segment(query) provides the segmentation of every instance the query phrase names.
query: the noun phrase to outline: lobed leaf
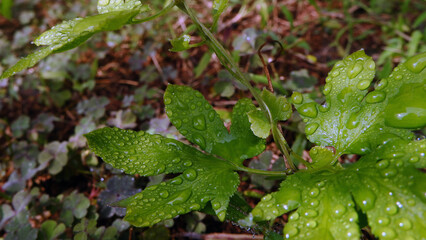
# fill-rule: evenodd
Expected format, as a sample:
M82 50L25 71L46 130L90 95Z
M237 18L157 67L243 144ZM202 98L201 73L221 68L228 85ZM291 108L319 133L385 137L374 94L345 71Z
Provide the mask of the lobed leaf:
M298 208L289 216L289 221L284 230L284 237L291 239L359 239L360 231L357 223L359 218L356 209L360 208L362 212L366 214L369 224L372 228L372 232L377 236L384 239L409 239L421 236L426 236L426 224L424 220L424 210L426 206L426 187L423 183L426 179L425 175L416 169L410 164L397 157L392 159L380 158L376 163L377 155L369 153L347 169L339 170L334 173L320 172L315 173L299 172L289 177L282 183L279 191L265 196L259 204L252 210L252 217L254 221L270 220L282 214ZM391 145L383 146L383 153L391 154L393 149ZM416 145L420 142L411 142Z
M126 24L131 23L133 18L141 12L149 10L148 5L143 5L140 1L132 0L127 1L121 0L100 0L98 4L98 9L101 14L92 16L65 21L40 35L34 42L37 46L46 45L46 46L20 60L13 66L2 74L0 78L7 78L22 70L33 66L42 59L51 54L65 51L77 47L86 41L96 33L103 31L111 31L119 29Z
M239 183L238 174L234 172L234 166L224 161L209 155L206 155L192 147L175 140L165 138L159 135L151 135L144 132L107 128L102 128L86 134L90 148L107 163L130 174L137 174L148 176L163 173L183 173L172 179L150 187L131 197L119 202L119 206L127 208L126 220L136 226L150 226L163 220L172 218L178 215L194 210L200 210L210 201L219 219L224 220L230 196L234 194Z
M272 119L268 119L263 111L256 109L248 113L249 120L251 124L251 129L255 135L262 138L266 138L270 135L271 125L275 124L279 121L283 121L289 119L292 112L291 107L286 98L282 96L276 96L271 92L265 89L262 92L261 97L266 105L268 113L269 112Z
M242 99L238 101L234 108L232 115L232 123L229 133L218 114L204 98L201 93L191 89L190 87L174 85L169 85L164 95L164 101L167 115L182 135L205 151L219 156L241 165L242 160L258 155L265 149L265 141L255 136L250 129L250 124L246 113L255 109L255 107L249 99Z
M361 50L336 63L326 79L326 84L323 91L326 96L326 104L320 105L297 92L292 95L291 100L302 117L307 124L305 130L309 140L321 146L334 146L337 151L336 158L344 153L364 154L370 152L378 145L392 138L397 138L409 140L414 136L410 130L426 126L426 109L424 103L426 99L425 85L426 81L425 61L426 53L418 55L410 59L396 67L390 77L379 82L374 91L367 93L375 73L375 62Z

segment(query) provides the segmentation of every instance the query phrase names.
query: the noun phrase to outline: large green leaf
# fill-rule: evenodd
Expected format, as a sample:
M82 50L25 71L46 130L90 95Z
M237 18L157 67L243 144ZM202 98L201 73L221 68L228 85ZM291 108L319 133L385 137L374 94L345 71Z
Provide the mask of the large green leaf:
M46 46L27 56L21 59L13 66L2 74L0 78L7 78L22 70L33 66L42 59L51 54L65 51L77 47L86 41L96 33L103 31L111 31L119 29L126 24L132 23L133 18L140 13L149 9L147 5L143 5L140 1L108 0L100 0L98 4L98 9L101 14L92 16L65 21L53 27L39 36L34 42L37 46L46 45Z
M249 99L242 99L238 101L234 108L232 115L232 123L229 133L218 114L199 92L185 86L169 85L164 95L164 101L166 108L166 112L171 121L184 136L190 141L194 143L207 152L220 156L237 164L241 164L242 160L258 155L265 149L265 141L255 136L250 129L250 124L246 113L255 109L255 107Z
M151 135L142 131L138 132L113 128L102 128L86 134L90 148L107 163L130 174L138 174L144 176L150 176L165 173L182 173L177 177L147 188L141 192L120 202L120 206L127 208L125 219L136 226L150 226L163 220L195 210L200 210L210 201L219 219L224 220L230 196L235 192L239 183L238 174L234 172L234 166L224 161L205 154L192 147L172 139L165 138L159 135Z
M426 224L424 217L426 206L426 185L422 184L426 181L425 175L410 164L397 156L387 159L388 155L393 153L393 145L382 145L384 157L380 158L375 154L369 154L361 158L358 162L343 170L338 170L334 173L328 172L309 173L301 171L289 177L282 183L279 191L265 196L252 212L252 217L254 221L270 220L284 213L298 209L290 215L289 220L284 230L284 237L291 239L359 239L360 233L358 223L359 216L356 210L358 207L366 216L374 234L382 239L415 239L421 236L426 237ZM424 141L412 142L412 149L419 153L425 151Z
M309 140L321 146L334 146L337 151L336 158L345 153L364 154L370 152L378 145L392 138L398 138L409 140L413 138L413 133L408 129L414 129L426 126L426 89L426 73L424 69L426 64L426 52L414 57L399 65L388 78L380 81L374 91L367 92L375 74L375 63L371 58L365 55L364 51L358 51L336 63L326 79L326 84L323 91L326 96L326 102L321 105L297 92L292 95L291 100L304 120L307 124L305 130Z
M184 86L169 85L165 93L164 100L166 107L166 112L171 121L187 139L196 144L208 153L212 153L225 158L221 159L205 154L194 148L172 139L165 138L159 135L151 135L142 131L138 132L122 130L115 128L105 128L94 131L86 135L90 148L106 162L117 168L122 170L129 174L138 174L144 176L151 176L166 173L183 173L172 179L150 187L137 194L118 203L121 207L126 207L127 211L125 219L136 226L149 226L159 222L193 210L199 210L205 207L209 201L219 220L224 220L230 197L234 194L239 184L239 177L236 171L242 160L258 154L265 149L265 141L252 134L246 113L256 108L249 99L241 99L235 106L232 115L233 122L229 133L217 114L200 93Z

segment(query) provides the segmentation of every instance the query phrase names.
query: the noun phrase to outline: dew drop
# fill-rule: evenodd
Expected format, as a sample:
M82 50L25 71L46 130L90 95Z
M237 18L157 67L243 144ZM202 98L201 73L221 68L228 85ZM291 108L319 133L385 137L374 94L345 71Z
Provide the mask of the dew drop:
M286 239L292 238L292 237L296 236L299 232L298 228L292 225L286 225L285 229L284 230L284 234Z
M382 160L376 163L376 168L380 169L384 169L388 167L389 165L389 160L385 159L386 160Z
M358 232L359 234L359 229L352 227L351 228L350 227L346 233L346 236L350 238L351 237L357 236Z
M378 232L380 233L380 237L383 237L385 239L394 239L396 235L394 230L388 227L385 227L381 228Z
M405 230L408 230L412 228L412 224L410 220L403 218L402 218L398 220L397 223L399 227Z
M358 74L362 71L363 67L361 62L357 62L353 64L353 65L348 68L347 72L347 76L351 79L355 78Z
M291 219L289 220L298 220L300 216L298 212L293 212L295 213L291 214L289 218Z
M398 211L398 209L396 205L392 204L388 205L385 208L385 212L389 215L395 215Z
M195 203L193 204L189 207L191 211L192 210L197 210L201 208L201 206L199 204Z
M315 102L311 102L303 105L298 109L298 112L302 115L306 117L315 118L317 115L317 110Z
M317 197L319 195L320 191L318 188L313 188L309 191L309 195L312 197Z
M169 196L169 192L166 190L162 190L162 192L161 190L159 194L161 198L167 198Z
M198 134L194 134L194 143L198 145L199 147L200 145L200 148L204 150L206 147L206 143L204 137L202 137L202 136Z
M353 113L352 113L348 120L346 124L346 127L349 129L354 129L359 125L360 119L360 113L355 113L357 112Z
M335 78L336 77L340 74L340 71L336 69L337 70L333 70L331 73L331 76Z
M180 162L182 160L180 158L176 158L172 160L173 161L171 162L176 164Z
M182 180L183 182L182 178L178 177L176 179L175 177L172 181L171 179L171 184L178 185L182 184Z
M157 167L157 174L161 174L161 173L165 172L165 170L166 166L163 164L159 164Z
M317 207L319 205L319 201L316 199L314 199L310 201L309 204L309 205L313 207Z
M371 59L370 58L367 62L367 68L372 71L376 70L375 69L375 62Z
M319 125L318 123L309 123L311 124L307 124L305 127L305 131L306 135L310 135L314 134L317 129L318 129Z
M272 195L268 194L269 195L264 195L266 196L262 197L262 201L268 201L272 199Z
M211 203L214 210L216 210L220 209L221 205L220 203L216 201L212 201L212 203Z
M382 226L387 226L390 222L389 218L385 217L378 217L377 219L377 223Z
M169 104L172 102L171 98L167 97L165 97L164 100L164 104L168 105Z
M368 189L365 189L357 195L356 195L355 199L360 208L365 211L369 210L373 208L375 204L376 196L372 191L367 188Z
M364 80L360 81L357 85L357 87L359 90L363 90L367 89L370 85L370 81L368 80Z
M311 220L307 222L306 225L308 228L316 228L318 224L315 220Z
M371 104L374 103L378 103L384 101L386 94L384 92L376 90L377 91L370 92L366 97L366 102Z
M358 220L358 214L355 212L353 212L349 214L349 216L348 221L351 222L357 222Z
M415 157L411 157L409 160L410 163L417 163L419 161L419 157L413 156Z
M193 127L198 130L201 130L202 131L206 129L206 124L205 119L203 115L199 115L193 118Z
M179 129L182 125L182 121L179 119L175 119L173 124L174 124L175 127Z
M397 170L394 168L388 168L382 171L382 175L385 177L392 177L396 175L397 174Z
M305 211L304 215L307 217L312 218L318 216L318 212L317 211L312 209L309 209Z
M381 80L378 84L376 88L376 90L380 90L386 87L388 82L387 79L382 79L384 80Z
M176 194L174 194L172 200L167 203L171 205L180 204L186 202L188 200L192 193L191 189L187 189L182 191L181 191Z
M298 92L294 92L291 97L292 101L296 104L301 104L303 101L303 96L302 94Z
M192 166L193 163L189 160L185 160L183 164L185 167L189 167Z
M324 95L327 95L331 92L332 88L332 83L328 82L330 83L326 83L323 90Z
M346 212L347 211L346 207L340 204L338 204L333 208L333 212L334 216L335 216L339 218L343 216Z
M183 172L183 176L187 179L191 181L195 180L197 176L197 172L193 169L192 168L188 169Z
M404 64L407 68L409 70L412 72L416 73L420 73L426 66L426 53L422 53L422 54L417 55L407 60Z

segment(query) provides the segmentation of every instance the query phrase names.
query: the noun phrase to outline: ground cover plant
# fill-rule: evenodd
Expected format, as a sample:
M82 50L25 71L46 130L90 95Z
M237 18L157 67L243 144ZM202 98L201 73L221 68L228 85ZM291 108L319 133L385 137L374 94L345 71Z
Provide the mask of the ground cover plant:
M231 53L216 39L215 34L221 26L218 20L233 2L212 0L212 21L205 25L185 0L165 3L114 0L97 2L98 15L64 21L39 36L33 43L42 47L25 57L3 72L1 78L8 78L35 64L49 55L71 50L102 32L122 30L134 25L168 18L173 13L186 16L192 25L170 40L170 52L179 52L184 60L185 54L205 45L209 47L194 70L195 77L200 77L214 56L227 71L220 72L213 88L217 95L230 98L238 90L241 97L235 98L231 112L215 108L202 93L182 84L165 84L166 88L161 94L146 85L137 89L134 95L125 95L121 100L123 109L112 112L107 124L114 127L104 127L105 107L115 100L94 95L75 104L80 120L69 139L62 137L50 142L49 136L58 120L55 115L42 113L34 120L23 114L10 123L3 122L4 135L9 137L6 159L14 161L11 171L2 173L8 179L2 186L4 199L2 203L0 229L4 229L6 239L50 239L72 237L78 239L109 239L122 238L167 239L171 228L178 225L179 216L195 211L186 221L188 232L203 233L209 226L202 221L207 216L215 216L220 221L231 221L241 230L263 235L265 239L353 239L377 237L381 239L421 239L426 237L424 176L426 143L423 136L426 123L425 95L426 91L425 53L422 41L414 31L409 43L406 57L391 73L387 69L391 64L384 64L378 81L374 82L376 63L361 49L350 54L340 46L335 47L345 58L334 63L319 92L314 79L302 71L293 73L293 83L281 84L278 76L271 75L262 56L264 47L277 54L297 48L310 48L305 41L285 39L292 43L283 45L273 33L257 33L255 29L248 29L232 43L235 51ZM59 79L66 79L75 93L90 92L98 83L94 78L99 75L98 62L73 66L69 69L46 67L42 80L48 82L39 100L60 108L73 96ZM128 68L147 71L141 82L151 83L152 68L140 66L149 55L163 81L177 76L172 68L159 69L151 41L144 51L132 56ZM87 194L82 191L58 192L54 185L65 183L80 176L102 176L105 171L112 172L105 184L102 177L93 178ZM155 111L142 104L156 95L163 95L166 119L150 119L148 128L140 126L138 131L128 130L153 115ZM265 75L243 73L239 66L245 53L247 62L264 68ZM240 10L247 6L260 7L261 23L266 26L271 10L266 2L258 1L253 5L243 3ZM294 21L291 11L283 4L281 10L293 29ZM238 191L249 180L266 191L249 189ZM333 44L337 44L346 30L352 31L353 22L343 32L339 31ZM1 6L5 16L10 16L10 1ZM350 49L355 37L350 32L345 48ZM319 65L313 55L298 58ZM265 89L253 87L252 82L269 85ZM321 9L316 2L310 0L310 4L318 13ZM415 19L415 25L422 25L424 14ZM8 96L16 92L16 85L10 84ZM109 164L102 167L93 153ZM125 85L139 85L131 80L121 80ZM201 235L183 235L173 237L201 238ZM260 198L259 202L247 201L247 197ZM360 3L359 9L374 10ZM296 132L295 137L285 134L288 130ZM282 153L283 158L271 159L277 153ZM277 223L284 225L284 229L277 229ZM28 136L31 141L18 141ZM66 114L75 118L67 108ZM274 180L281 182L277 189ZM110 40L120 35L109 35ZM156 12L150 8L160 6ZM262 43L251 42L253 38Z

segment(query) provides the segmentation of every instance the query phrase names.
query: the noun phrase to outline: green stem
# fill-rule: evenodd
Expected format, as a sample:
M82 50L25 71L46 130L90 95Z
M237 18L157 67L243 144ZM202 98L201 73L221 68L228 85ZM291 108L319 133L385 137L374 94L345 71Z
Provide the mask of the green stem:
M241 71L230 54L224 48L218 41L210 31L207 27L205 27L193 12L187 5L184 0L178 0L175 5L178 7L189 16L194 23L199 29L201 33L207 41L208 46L213 49L222 65L240 82L249 89L253 96L258 102L259 106L266 115L271 125L273 133L274 140L279 143L278 145L279 147L293 171L297 170L294 165L291 158L284 138L282 134L274 123L271 112L266 104L255 89L251 86L250 82L247 78Z
M237 169L238 171L242 171L254 174L269 176L280 176L285 177L287 176L286 172L282 171L271 171L256 169L246 167L242 166L238 166Z
M132 20L132 24L136 24L146 22L154 19L163 15L173 8L176 4L176 0L172 0L170 4L165 7L158 12L153 15L150 16L145 18L141 19Z

